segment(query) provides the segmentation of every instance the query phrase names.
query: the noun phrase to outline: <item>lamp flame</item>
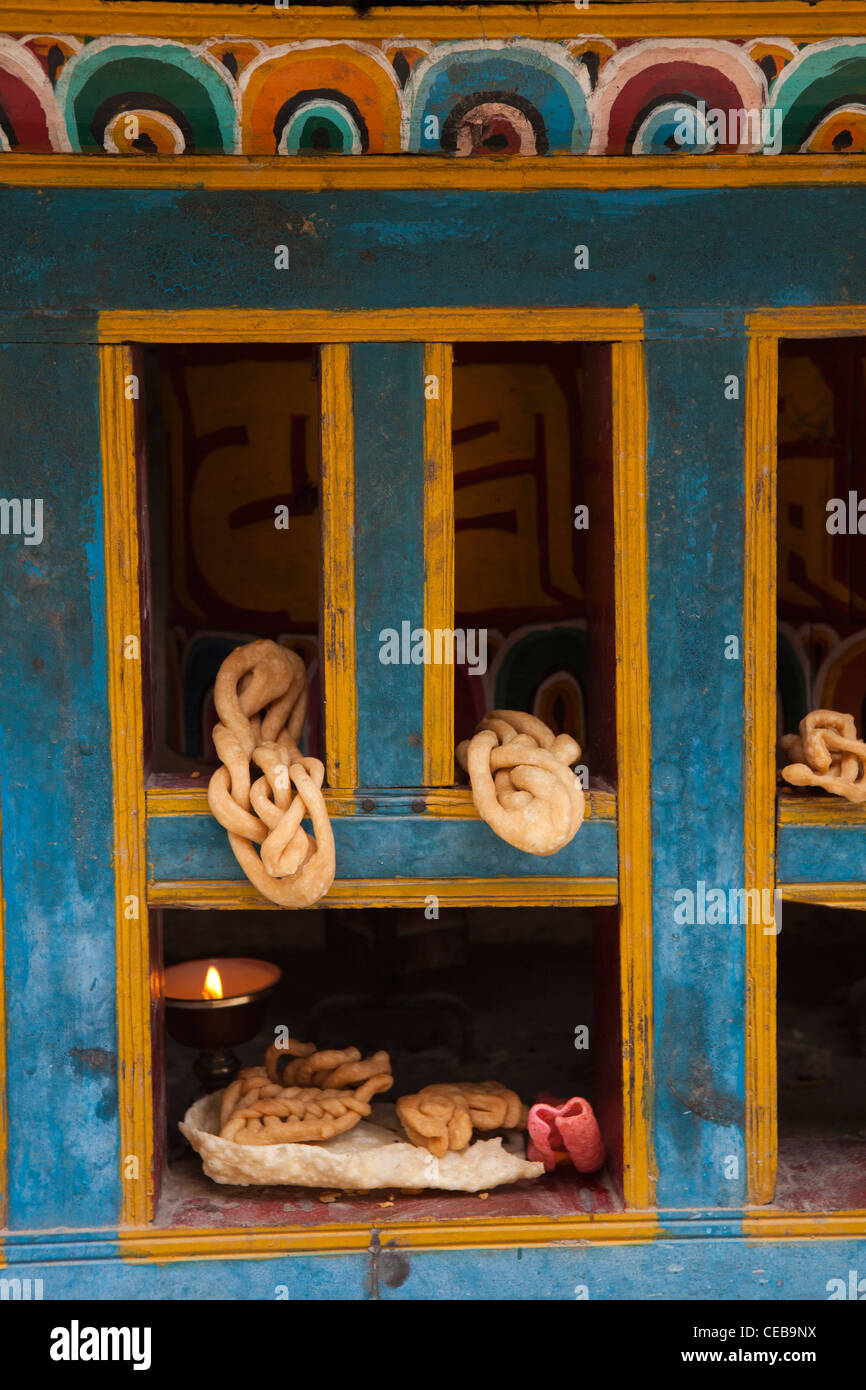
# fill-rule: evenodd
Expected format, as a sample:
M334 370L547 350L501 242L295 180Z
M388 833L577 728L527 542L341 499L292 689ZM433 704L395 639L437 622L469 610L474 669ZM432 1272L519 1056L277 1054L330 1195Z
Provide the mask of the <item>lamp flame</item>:
M210 967L207 972L202 992L202 997L206 999L223 999L223 988L220 974L216 968Z

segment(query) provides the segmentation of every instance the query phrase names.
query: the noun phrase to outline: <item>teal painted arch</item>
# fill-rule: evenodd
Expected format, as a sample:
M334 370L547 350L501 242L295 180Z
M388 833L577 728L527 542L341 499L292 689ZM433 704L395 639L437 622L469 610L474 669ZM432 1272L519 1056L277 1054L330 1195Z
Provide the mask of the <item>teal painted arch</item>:
M635 136L632 153L662 155L678 153L689 154L702 154L711 152L714 147L708 136L706 119L700 109L680 97L661 103L652 110L642 123ZM688 119L684 119L684 113L688 113Z
M90 44L67 63L57 84L57 99L65 119L72 151L90 153L102 150L106 123L118 112L139 109L159 111L173 122L183 135L184 153L234 153L238 146L238 125L235 98L226 76L204 55L176 42L156 40L126 43L113 39Z
M568 672L575 677L586 705L587 651L587 635L585 625L555 625L531 629L517 641L509 645L495 671L494 703L496 707L532 711L536 691L545 679L561 671Z
M834 110L866 103L866 41L835 39L805 47L781 72L770 88L769 103L773 116L769 124L771 133L777 123L781 124L783 154L800 151L822 120Z
M405 93L404 147L411 152L431 152L449 148L449 126L474 105L495 102L511 105L530 120L537 132L537 153L556 152L586 153L592 131L588 108L589 80L585 70L551 45L490 44L481 49L459 45L443 45L415 68Z
M364 147L361 130L346 107L334 101L319 99L306 102L294 112L283 129L278 144L278 153L283 154L314 153L324 152L337 153L361 153Z

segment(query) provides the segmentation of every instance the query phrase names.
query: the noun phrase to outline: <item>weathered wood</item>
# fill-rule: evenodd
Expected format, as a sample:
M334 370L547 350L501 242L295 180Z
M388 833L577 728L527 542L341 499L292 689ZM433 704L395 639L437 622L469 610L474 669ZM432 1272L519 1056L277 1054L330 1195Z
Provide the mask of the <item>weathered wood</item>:
M741 633L743 566L743 404L724 400L724 377L745 371L745 341L692 341L649 343L647 351L649 410L648 512L649 568L649 640L652 738L655 1127L659 1206L738 1207L745 1196L744 1097L743 1073L745 964L743 927L675 924L676 891L695 890L698 880L726 889L743 886L742 758L743 754L743 662L724 659L725 635ZM738 1161L737 1177L727 1178L723 1165L730 1155Z
M720 306L722 325L755 305L862 303L866 281L866 240L861 234L866 197L863 187L812 187L707 190L541 191L536 193L348 192L308 193L6 189L0 204L0 244L14 249L0 285L0 310L38 309L80 314L89 309L185 309L206 306L365 308L435 305L640 305L646 309ZM274 247L289 237L292 269L274 270ZM578 242L590 245L590 270L575 271L573 249ZM426 331L422 314L417 315L419 341ZM287 234L286 223L309 231Z
M437 820L414 815L388 816L361 814L332 820L339 878L486 877L495 875L552 876L616 876L616 825L610 821L592 820L585 824L570 845L548 858L529 856L501 841L484 822L454 817ZM243 879L243 874L234 857L224 830L211 816L156 817L148 825L149 879Z
M0 664L0 784L3 801L3 889L6 901L7 1092L9 1111L9 1221L12 1228L112 1225L120 1207L112 777L107 704L105 579L103 553L97 351L85 346L19 345L0 347L0 449L4 495L44 499L43 543L27 547L19 535L0 538L0 589L4 612Z
M382 664L382 631L401 631L403 622L420 629L424 618L424 353L421 344L357 344L352 350L352 373L355 426L355 569L359 779L367 786L423 786L423 726L424 664Z

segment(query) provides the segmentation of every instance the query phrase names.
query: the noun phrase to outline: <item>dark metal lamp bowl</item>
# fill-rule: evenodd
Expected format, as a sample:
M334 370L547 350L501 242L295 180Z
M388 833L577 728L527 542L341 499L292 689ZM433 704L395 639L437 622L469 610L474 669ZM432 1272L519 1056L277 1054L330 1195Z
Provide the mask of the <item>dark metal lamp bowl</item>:
M282 971L273 964L251 958L213 958L180 963L166 968L164 990L167 1032L179 1043L199 1051L192 1068L206 1092L212 1092L230 1083L238 1073L241 1064L231 1049L255 1038L264 1021L267 1002L279 983ZM212 968L219 973L223 994L221 998L202 997L205 979Z

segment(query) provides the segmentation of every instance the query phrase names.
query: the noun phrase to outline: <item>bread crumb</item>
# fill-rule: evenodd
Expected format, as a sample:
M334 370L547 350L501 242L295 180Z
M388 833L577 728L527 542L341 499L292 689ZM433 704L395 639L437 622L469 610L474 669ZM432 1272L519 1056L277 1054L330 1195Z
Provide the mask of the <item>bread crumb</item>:
M489 1197L489 1192L482 1192L477 1194L479 1200L487 1200Z
M343 1194L339 1191L335 1192L320 1193L318 1199L321 1203L332 1203L340 1199Z

